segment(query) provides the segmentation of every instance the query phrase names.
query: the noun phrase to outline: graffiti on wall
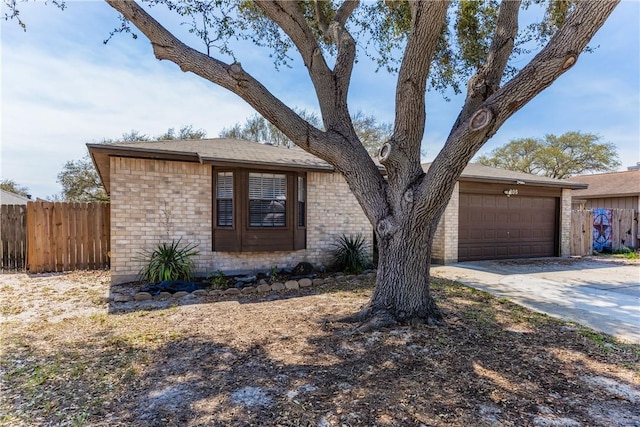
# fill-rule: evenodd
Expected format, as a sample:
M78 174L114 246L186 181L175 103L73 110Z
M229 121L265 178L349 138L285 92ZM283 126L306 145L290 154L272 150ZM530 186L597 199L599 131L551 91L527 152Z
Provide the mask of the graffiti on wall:
M594 250L601 252L605 250L612 250L612 209L593 209L593 246Z

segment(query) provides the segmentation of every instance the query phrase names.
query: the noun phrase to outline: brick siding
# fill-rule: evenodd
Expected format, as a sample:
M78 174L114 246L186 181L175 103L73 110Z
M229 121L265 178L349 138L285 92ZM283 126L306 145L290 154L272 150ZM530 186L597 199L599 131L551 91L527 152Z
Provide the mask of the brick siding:
M450 200L441 218L436 231L432 248L432 262L439 264L448 264L457 262L458 258L458 232L459 210L459 183L456 183Z
M134 279L144 262L140 257L143 250L152 250L160 243L180 239L185 243L196 243L200 252L195 261L197 273L202 274L217 271L268 269L274 266L290 268L303 260L316 265L328 265L333 244L340 235L362 234L372 248L373 234L372 227L342 176L336 173L307 172L307 244L305 250L291 251L231 253L211 251L212 243L212 186L211 165L193 163L111 157L111 273L113 283L120 283ZM447 264L458 261L458 246L459 185L456 184L452 197L441 219L434 238L432 256L434 262ZM571 190L563 189L561 199L560 256L570 256L570 230Z
M212 242L211 220L212 214L212 187L211 166L194 163L111 157L111 274L113 284L133 280L144 263L140 254L145 250L153 250L158 244L181 238L183 243L197 243L199 254L195 259L196 269L199 274L206 274L213 271L268 269L274 266L283 267L296 265L299 261L307 261L316 265L329 263L329 252L333 243L340 234L362 234L372 243L372 227L352 195L343 177L334 173L319 173L311 172L307 174L307 250L296 251L236 253L211 252Z

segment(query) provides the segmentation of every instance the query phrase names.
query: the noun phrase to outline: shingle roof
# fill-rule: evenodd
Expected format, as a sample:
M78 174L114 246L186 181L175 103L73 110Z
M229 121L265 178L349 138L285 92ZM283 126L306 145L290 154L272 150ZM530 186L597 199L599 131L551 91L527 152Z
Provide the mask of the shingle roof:
M584 186L567 180L563 180L541 176L526 173L491 167L475 163L471 163L466 166L461 175L460 180L465 181L507 182L511 182L520 181L526 184L531 184L543 186L551 186L567 188L584 188ZM423 170L427 171L431 163L422 164Z
M87 144L89 150L105 188L110 192L110 156L171 160L205 163L221 166L233 166L244 165L284 169L330 171L334 170L330 164L298 148L289 149L238 139L218 138L218 139L127 142L104 144ZM470 164L463 170L460 180L495 182L504 182L523 181L528 184L572 188L583 188L585 185L540 176L494 168L477 164ZM427 170L430 164L424 164L423 168Z
M109 156L113 156L184 161L212 164L222 166L252 165L262 167L275 167L283 169L315 170L331 172L334 168L324 161L298 148L289 149L245 140L222 138L215 139L123 142L106 144L86 144L97 168L104 186L109 192L110 172Z
M597 196L618 197L640 195L640 170L631 170L627 171L577 176L570 178L569 181L588 184L588 188L583 190L576 190L573 194L574 197L585 198Z
M216 139L188 140L150 141L125 142L110 144L91 144L90 147L110 148L120 150L127 150L133 153L142 152L171 155L172 154L191 154L204 162L227 162L262 165L295 166L303 168L333 170L331 166L322 160L300 149L294 148L290 149L238 139L218 138Z
M21 195L17 194L1 189L0 190L0 204L7 205L11 204L12 205L18 205L16 204L26 205L30 200L29 198Z

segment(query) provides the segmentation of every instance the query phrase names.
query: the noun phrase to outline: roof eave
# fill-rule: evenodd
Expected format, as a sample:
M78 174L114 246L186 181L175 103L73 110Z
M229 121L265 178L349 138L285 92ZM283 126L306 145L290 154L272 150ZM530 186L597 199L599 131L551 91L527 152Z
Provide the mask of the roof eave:
M630 193L597 193L591 194L577 193L577 197L588 199L599 198L597 199L605 198L609 198L632 197L640 197L640 192L632 192Z
M572 189L585 189L589 186L586 184L569 182L567 181L560 181L556 182L552 181L545 181L525 180L514 178L490 177L471 175L464 175L459 178L459 181L467 181L493 183L506 183L513 184L524 183L522 185L545 187L556 187Z

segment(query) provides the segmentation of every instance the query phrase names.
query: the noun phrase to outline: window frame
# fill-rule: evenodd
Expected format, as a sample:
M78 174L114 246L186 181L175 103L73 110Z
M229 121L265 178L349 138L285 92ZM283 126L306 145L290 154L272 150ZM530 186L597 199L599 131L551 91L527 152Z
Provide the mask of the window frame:
M237 220L236 222L235 215L237 210L235 204L236 196L236 192L235 185L236 175L231 171L227 171L219 170L213 172L214 176L213 191L214 202L213 207L214 223L216 228L235 229ZM228 200L228 198L218 199L218 177L222 174L231 174L231 225L219 225L218 208L218 200Z
M268 172L251 170L247 172L247 188L246 201L247 205L246 214L246 226L250 229L264 229L275 230L279 229L284 230L289 228L291 224L291 219L289 213L291 207L289 202L291 195L290 182L291 176L285 173L277 172ZM258 200L251 198L251 174L258 175L256 174L265 175L283 175L285 179L284 189L285 188L284 224L281 226L273 225L275 226L256 225L252 225L251 212L251 200ZM275 199L259 199L262 200L277 200Z
M243 168L217 167L213 165L212 170L212 250L222 252L246 252L291 251L306 249L306 234L308 210L307 195L307 176L305 172L290 171L277 169ZM285 226L266 227L250 225L249 177L251 173L285 175L286 181ZM233 185L232 212L233 226L218 226L217 197L218 173L232 173ZM304 225L299 224L300 209L298 195L300 178L303 178L304 188L303 200L304 210L303 216Z

